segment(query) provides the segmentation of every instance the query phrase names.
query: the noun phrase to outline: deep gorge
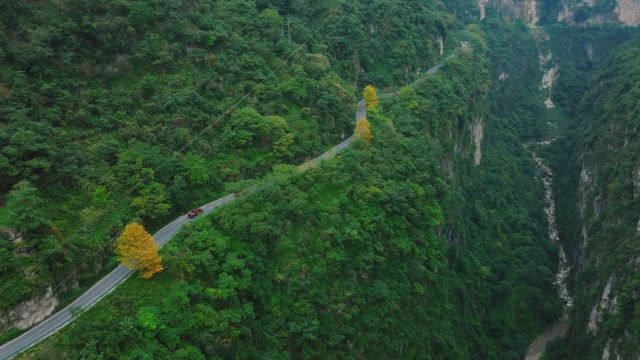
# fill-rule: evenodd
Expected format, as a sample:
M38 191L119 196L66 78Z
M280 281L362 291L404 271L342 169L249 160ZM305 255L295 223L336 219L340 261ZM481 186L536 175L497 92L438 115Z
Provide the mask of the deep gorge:
M150 280L132 278L65 328L20 356L29 359L70 358L251 358L598 359L637 359L640 354L640 247L640 87L640 44L635 26L640 23L639 0L566 0L350 1L211 0L199 2L164 0L103 3L86 0L64 0L39 4L9 0L0 5L0 344L5 342L75 298L118 263L111 244L125 224L135 221L152 230L203 202L266 181L270 187L192 222L161 251L165 270ZM367 114L373 136L371 143L357 142L337 157L294 176L280 177L353 133L353 112L366 84L377 88L380 104Z

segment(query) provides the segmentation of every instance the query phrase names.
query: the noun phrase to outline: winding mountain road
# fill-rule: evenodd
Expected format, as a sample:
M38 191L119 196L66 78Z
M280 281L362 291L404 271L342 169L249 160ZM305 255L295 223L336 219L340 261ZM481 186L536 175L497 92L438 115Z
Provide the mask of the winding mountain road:
M13 357L50 336L71 322L83 311L87 310L111 292L135 272L120 264L111 272L96 283L73 302L29 330L0 347L0 360L5 360ZM185 225L193 220L184 215L177 218L154 234L153 237L161 248ZM298 167L299 171L304 171L321 162L332 158L352 144L357 136L353 135L320 155L306 162ZM204 214L209 213L218 208L227 204L244 195L237 195L233 193L202 206ZM366 102L362 100L357 103L356 118L356 124L361 119L366 119ZM265 188L254 186L240 193L245 194L253 194ZM435 74L442 68L443 64L438 64L429 70L426 74Z
M101 279L69 305L46 319L31 329L0 347L0 359L4 360L12 357L43 340L68 324L81 312L90 308L116 288L135 272L122 265L120 265L111 272ZM154 240L162 248L183 226L191 221L186 215L182 215L165 226L153 235ZM321 162L332 158L352 144L356 137L353 135L317 157L297 167L303 171ZM203 214L209 213L220 207L232 202L240 196L233 193L202 206ZM366 118L366 108L364 100L358 103L356 114L357 119ZM248 194L253 194L264 188L254 186L241 193Z
M82 311L88 309L107 295L135 272L122 265L119 265L111 272L101 279L74 301L66 307L46 319L28 331L0 347L0 359L8 359L31 346L43 340L72 321ZM185 215L179 217L158 231L153 237L159 246L163 246L187 223L192 220ZM236 199L236 194L231 194L202 206L205 214Z

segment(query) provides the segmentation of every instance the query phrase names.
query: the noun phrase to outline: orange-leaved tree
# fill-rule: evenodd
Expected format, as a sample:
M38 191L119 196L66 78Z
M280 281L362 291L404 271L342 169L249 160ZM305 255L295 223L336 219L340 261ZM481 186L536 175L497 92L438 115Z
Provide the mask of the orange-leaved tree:
M126 226L123 232L116 242L116 252L120 261L126 266L131 269L140 271L140 276L144 278L151 278L154 274L163 270L162 259L158 254L159 248L151 235L145 230L143 226L136 223L133 223Z
M379 102L375 88L371 85L367 85L364 90L364 92L363 96L366 103L367 108L370 109L376 109Z
M370 143L373 138L373 137L368 120L363 118L364 119L360 119L357 123L356 130L356 136L357 136L362 139L367 143Z

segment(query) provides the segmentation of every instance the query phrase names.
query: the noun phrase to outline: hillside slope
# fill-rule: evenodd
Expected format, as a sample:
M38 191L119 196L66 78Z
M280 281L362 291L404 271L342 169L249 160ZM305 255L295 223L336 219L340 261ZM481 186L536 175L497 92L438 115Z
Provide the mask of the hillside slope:
M352 133L356 88L371 80L381 85L410 80L441 57L453 19L450 15L422 1L404 1L401 6L372 6L346 1L332 2L330 16L317 16L326 12L327 4L300 5L294 2L236 1L142 1L102 2L69 0L52 2L3 1L0 5L0 259L0 330L29 327L116 266L110 245L125 223L137 220L152 230L192 207L219 197L229 184L263 174L279 163L299 163ZM411 22L400 15L405 11L420 10Z
M572 324L566 340L555 346L549 359L632 359L640 356L639 329L640 313L638 308L640 249L637 244L640 236L640 110L638 101L640 78L640 37L626 44L600 66L577 110L578 117L572 119L570 131L552 152L563 181L559 198L566 210L561 220L565 239L572 249L577 275L575 287L576 301Z
M539 73L535 57L521 66L504 65L514 75L509 85L490 81L500 73L491 70L500 53L490 53L487 42L509 49L508 38L492 38L474 25L456 36L467 42L461 55L448 61L438 74L423 76L411 86L401 87L383 98L378 110L370 116L374 138L371 144L362 143L333 160L298 177L280 182L259 196L249 197L193 224L164 250L166 270L148 282L133 278L72 324L26 354L24 358L130 357L149 356L156 358L343 358L520 359L531 340L560 314L552 282L556 262L553 248L546 238L542 206L542 187L534 178L534 164L519 143L533 136L527 125L534 113L520 124L507 121L519 107L498 111L499 104L518 89L533 93L537 84L519 82L521 77ZM496 34L511 33L523 42L508 57L532 50L533 42L522 25L494 23Z
M605 24L618 24L628 26L640 26L640 0L475 0L480 11L479 18L484 19L487 14L496 11L506 16L519 19L531 25L560 23L583 27L588 26L595 26Z

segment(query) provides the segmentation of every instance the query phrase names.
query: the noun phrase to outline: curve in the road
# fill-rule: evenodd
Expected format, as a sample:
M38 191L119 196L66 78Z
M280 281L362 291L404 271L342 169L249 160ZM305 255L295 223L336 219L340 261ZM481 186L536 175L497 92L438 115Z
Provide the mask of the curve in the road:
M5 360L14 356L45 339L71 322L83 311L87 310L111 292L135 272L121 264L111 272L101 279L73 302L24 333L0 347L0 359ZM186 215L182 215L165 226L152 236L160 247L164 246L185 224L191 221ZM357 138L353 135L317 157L297 167L301 172L324 161L332 158L345 149ZM203 214L209 213L216 209L233 201L240 196L233 193L202 206ZM356 114L357 121L366 117L366 107L363 99L358 104ZM266 187L253 186L240 193L245 194L255 194Z
M29 330L0 347L0 360L5 360L14 356L45 339L71 322L83 311L87 310L111 292L134 273L134 272L121 264L111 272L96 283L73 302ZM184 215L177 218L154 234L153 237L160 247L164 246L185 224L191 221ZM357 136L353 135L337 145L313 159L297 167L301 171L305 171L321 162L332 158L352 144ZM235 200L239 195L232 193L202 206L204 215ZM357 105L356 116L356 122L367 117L365 100L360 100ZM254 185L241 193L246 195L258 192L265 188ZM427 71L427 74L435 74L442 68L443 64L438 64Z

